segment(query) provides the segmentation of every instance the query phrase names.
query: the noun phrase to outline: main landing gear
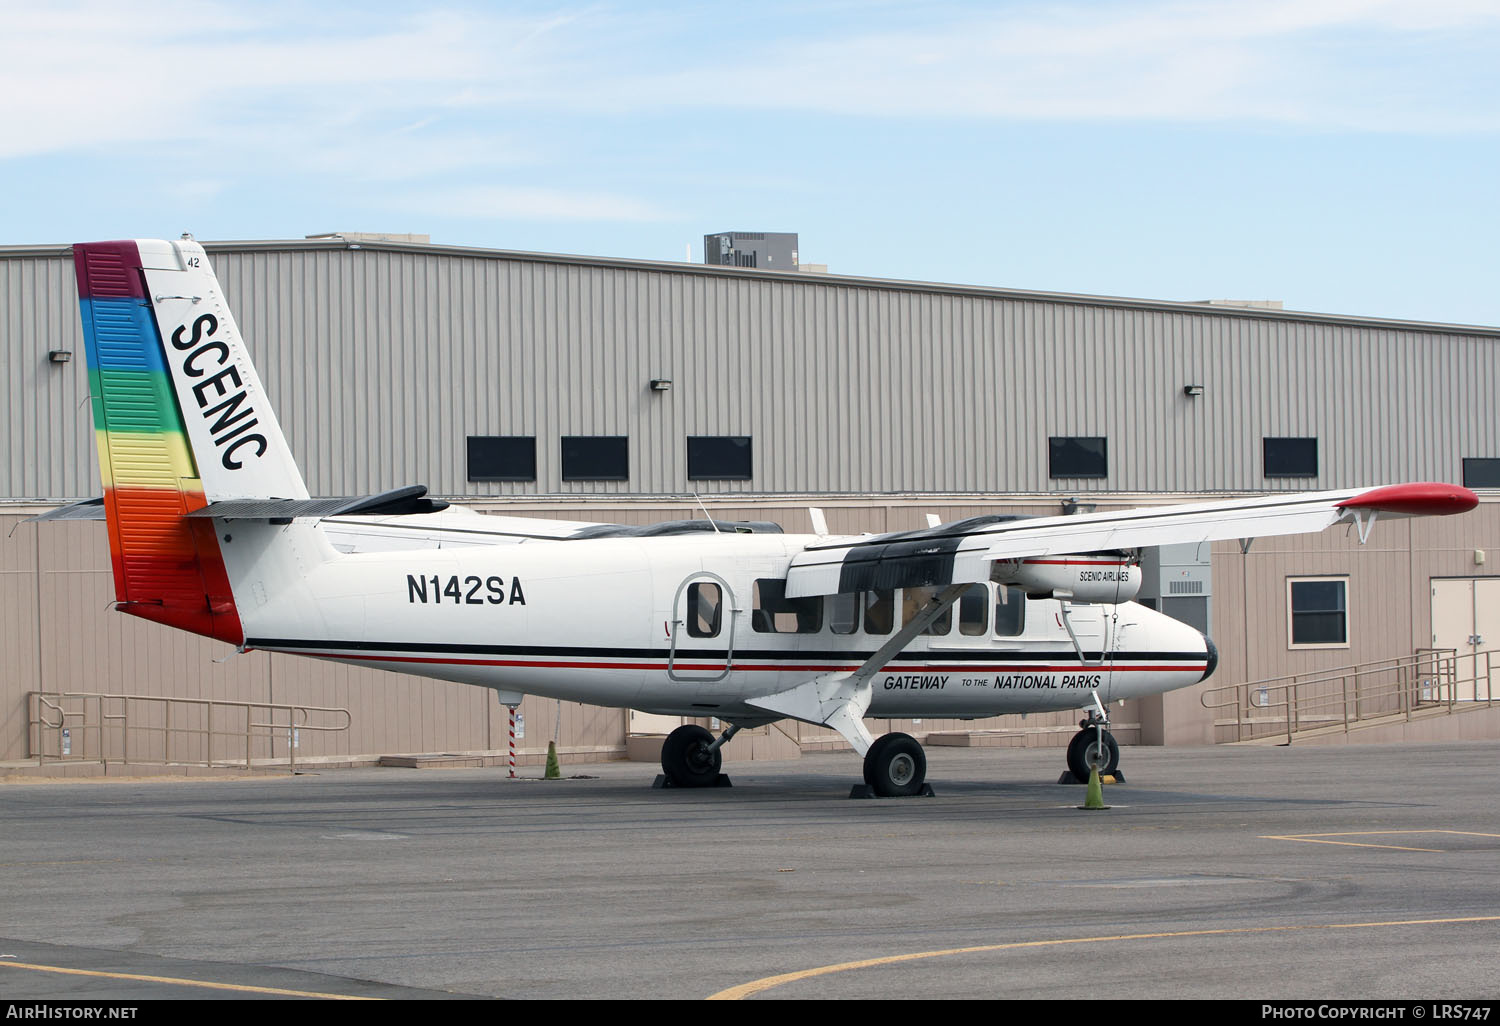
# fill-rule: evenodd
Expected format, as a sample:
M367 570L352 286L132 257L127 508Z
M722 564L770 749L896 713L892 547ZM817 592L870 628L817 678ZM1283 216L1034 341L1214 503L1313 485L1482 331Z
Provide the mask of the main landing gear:
M883 735L872 743L864 758L864 778L869 790L877 797L901 797L932 793L931 787L925 784L926 759L922 747L915 739L904 733L894 732Z
M732 724L718 740L704 727L692 724L680 726L670 733L663 743L661 753L662 777L657 780L657 787L695 788L700 787L731 786L729 778L720 772L722 763L722 747L740 728Z
M1119 745L1107 729L1107 724L1091 714L1088 718L1080 721L1080 730L1071 740L1067 749L1068 774L1062 782L1086 783L1089 779L1091 770L1096 768L1101 776L1113 775L1118 781L1123 782L1123 776L1118 772L1119 758ZM1065 779L1068 775L1072 777L1072 781Z

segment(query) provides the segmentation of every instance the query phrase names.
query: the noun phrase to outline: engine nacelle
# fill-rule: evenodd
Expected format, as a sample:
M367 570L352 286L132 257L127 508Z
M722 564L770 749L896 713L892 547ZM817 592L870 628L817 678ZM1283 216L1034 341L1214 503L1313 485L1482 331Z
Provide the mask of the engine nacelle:
M1124 552L1037 557L1015 560L996 560L992 565L991 580L997 583L1022 587L1031 598L1052 598L1081 603L1118 603L1132 600L1138 592L1142 581L1142 572L1136 558Z

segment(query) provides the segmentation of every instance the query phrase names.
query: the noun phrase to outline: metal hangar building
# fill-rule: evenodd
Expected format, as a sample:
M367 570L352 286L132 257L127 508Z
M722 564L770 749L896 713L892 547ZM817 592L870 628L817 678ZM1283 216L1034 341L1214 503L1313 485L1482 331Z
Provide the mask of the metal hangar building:
M806 273L766 260L700 265L437 246L420 237L343 234L296 240L205 244L313 495L360 495L423 482L433 495L489 511L628 523L696 516L775 521L791 532L810 530L808 506L822 507L834 533L883 532L992 512L1047 513L1416 480L1458 481L1480 490L1481 507L1463 517L1379 523L1366 546L1345 533L1147 552L1142 599L1211 633L1221 653L1217 675L1196 687L1130 703L1112 713L1123 743L1206 744L1277 732L1322 739L1493 735L1485 636L1500 644L1500 579L1487 557L1500 553L1500 329L1283 311L1274 305L1165 302ZM21 522L100 490L70 246L0 247L0 349L5 404L0 483L0 771L99 772L121 764L360 763L403 752L496 761L508 748L507 712L488 691L256 651L225 660L225 646L115 613L106 535L98 522ZM566 759L605 759L641 753L664 724L627 712L528 698L521 708L523 762L555 740ZM1077 717L879 723L937 744L1063 745ZM830 729L785 722L742 733L725 756L785 758L842 743ZM1445 704L1482 714L1424 719L1418 706Z

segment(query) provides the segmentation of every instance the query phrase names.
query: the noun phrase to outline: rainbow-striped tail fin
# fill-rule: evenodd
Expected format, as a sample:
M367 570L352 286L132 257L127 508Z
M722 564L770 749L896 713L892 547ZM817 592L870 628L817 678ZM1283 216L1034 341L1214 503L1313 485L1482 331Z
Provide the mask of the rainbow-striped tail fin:
M74 254L117 597L121 611L240 645L244 632L212 519L185 517L211 502L229 498L307 498L307 492L201 246L187 239L173 242L125 241L78 244Z

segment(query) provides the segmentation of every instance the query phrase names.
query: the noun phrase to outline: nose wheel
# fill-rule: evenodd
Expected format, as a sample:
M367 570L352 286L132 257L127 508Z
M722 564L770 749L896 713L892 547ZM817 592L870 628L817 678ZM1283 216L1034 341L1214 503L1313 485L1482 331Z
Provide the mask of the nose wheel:
M1119 758L1119 746L1111 733L1096 720L1085 720L1080 723L1081 728L1068 744L1067 755L1068 768L1075 782L1084 783L1088 781L1092 770L1097 769L1101 777L1113 774L1117 780L1124 780L1118 772Z

